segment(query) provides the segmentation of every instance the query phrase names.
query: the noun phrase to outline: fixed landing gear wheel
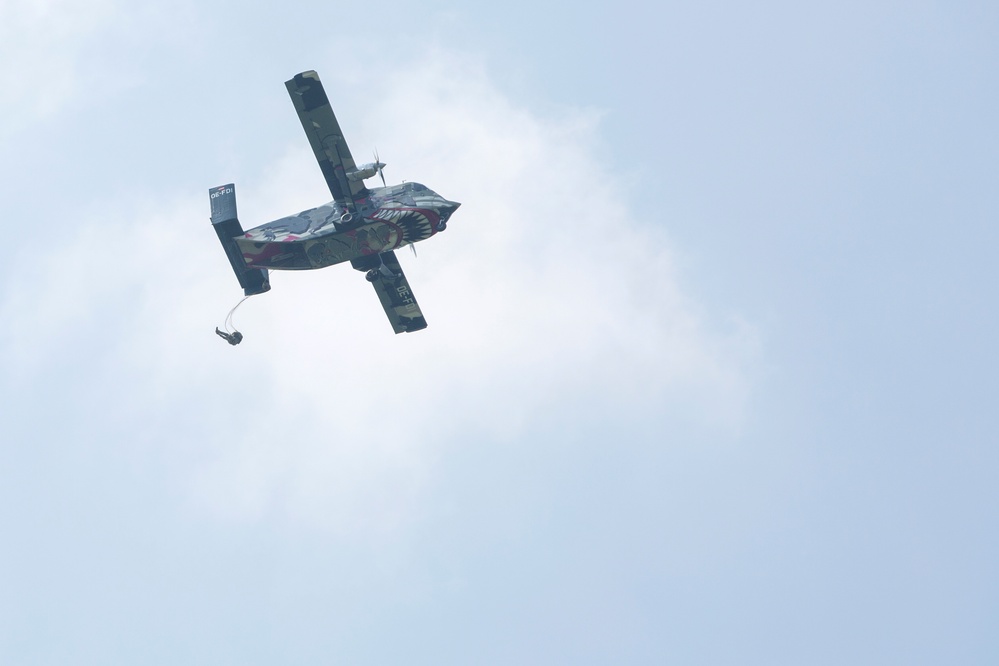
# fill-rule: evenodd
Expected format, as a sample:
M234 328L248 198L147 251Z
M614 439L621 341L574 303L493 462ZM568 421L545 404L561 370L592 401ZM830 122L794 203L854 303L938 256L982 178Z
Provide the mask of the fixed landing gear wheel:
M442 220L437 224L436 229L437 232L441 232L445 230L447 226L447 225L446 221Z
M365 276L366 280L373 283L378 279L379 275L379 271L375 269L367 271Z

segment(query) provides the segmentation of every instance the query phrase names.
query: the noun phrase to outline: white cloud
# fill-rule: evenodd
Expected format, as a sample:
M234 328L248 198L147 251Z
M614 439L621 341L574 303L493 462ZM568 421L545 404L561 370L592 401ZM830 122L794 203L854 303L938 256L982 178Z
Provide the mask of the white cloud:
M347 266L316 272L274 274L272 293L247 301L235 317L247 340L235 350L211 334L240 293L207 221L207 198L185 197L159 212L118 209L91 216L77 236L49 251L42 263L25 262L17 284L6 287L0 310L8 325L0 339L0 357L26 381L61 348L86 377L96 363L123 380L110 397L118 409L161 426L147 436L169 447L194 502L227 517L250 520L276 513L345 533L390 533L415 511L442 441L471 432L493 440L517 437L531 420L578 403L582 421L594 404L621 418L639 419L678 403L709 420L735 423L745 400L742 338L723 339L707 329L701 309L685 297L675 271L662 221L636 221L628 209L627 189L594 153L597 117L589 112L542 119L504 96L483 71L455 54L439 53L380 80L380 95L362 119L340 115L356 156L365 155L364 136L376 136L391 179L414 179L463 204L446 233L419 248L419 259L400 255L431 328L417 334L393 336L369 284ZM317 169L304 137L279 164L263 169L259 182L237 183L242 218L246 227L324 201ZM108 348L100 358L64 351L100 339ZM198 444L180 444L170 431L189 421ZM285 122L296 123L290 104ZM364 82L348 86L358 95Z
M105 31L116 14L113 0L98 0L81 4L70 0L0 0L0 86L5 92L0 103L0 117L17 119L50 115L73 95L80 83L79 61L83 51Z
M150 54L161 48L175 49L182 44L184 54L198 51L205 40L203 22L196 9L186 2L175 2L165 6L154 3L122 3L117 0L94 0L83 3L72 0L0 0L0 88L5 92L0 99L0 140L40 121L50 121L58 128L73 124L73 117L63 114L71 108L74 116L88 105L105 103L150 77ZM77 128L85 133L90 128Z

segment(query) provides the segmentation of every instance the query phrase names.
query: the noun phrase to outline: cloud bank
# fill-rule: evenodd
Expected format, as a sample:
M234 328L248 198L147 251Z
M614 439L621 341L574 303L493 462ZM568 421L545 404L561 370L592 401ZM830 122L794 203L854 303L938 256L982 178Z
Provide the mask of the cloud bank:
M10 373L5 392L29 395L56 375L91 407L73 412L77 430L119 433L159 458L185 501L218 514L220 520L257 520L277 515L346 534L390 534L418 513L439 456L449 446L490 446L517 439L527 425L563 413L579 424L677 413L733 427L746 403L746 334L722 336L712 331L702 308L685 296L668 243L668 201L661 220L636 220L627 203L633 190L598 159L597 113L569 112L542 118L502 94L482 68L456 53L436 52L398 72L379 72L347 82L324 77L355 155L362 160L376 139L390 180L417 180L463 204L446 233L400 257L431 327L420 334L393 336L369 284L347 267L272 276L273 291L244 303L235 318L247 341L233 349L211 334L240 293L209 225L207 195L159 191L150 203L94 202L75 235L55 243L40 261L24 256L0 303L0 354ZM329 199L304 136L277 164L260 166L256 180L236 185L245 228ZM371 79L380 80L380 93L358 118L336 98L362 97ZM289 103L287 117L278 122L297 123ZM99 400L87 388L100 386Z

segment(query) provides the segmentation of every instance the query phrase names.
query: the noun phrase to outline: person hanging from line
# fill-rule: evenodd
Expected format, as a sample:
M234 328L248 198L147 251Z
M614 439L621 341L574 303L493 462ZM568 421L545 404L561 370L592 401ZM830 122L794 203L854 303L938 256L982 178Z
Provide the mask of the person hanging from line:
M239 344L242 340L243 336L238 330L230 334L220 330L217 326L214 332L218 335L227 341L229 344L234 346Z
M243 336L235 327L232 321L233 314L242 303L250 297L250 294L239 301L229 312L224 322L225 332L216 327L215 331L217 335L221 337L233 346L238 345L243 340ZM232 330L230 333L230 327Z

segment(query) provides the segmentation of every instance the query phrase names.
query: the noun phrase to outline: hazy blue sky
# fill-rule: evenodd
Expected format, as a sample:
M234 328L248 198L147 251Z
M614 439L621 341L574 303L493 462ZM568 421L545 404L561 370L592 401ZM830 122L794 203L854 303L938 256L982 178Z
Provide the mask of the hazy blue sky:
M999 7L988 2L682 3L283 3L0 0L0 216L6 244L0 279L0 664L994 664L999 658L998 409L996 296ZM377 147L390 181L417 180L463 204L446 233L400 256L431 327L395 337L363 276L344 267L272 277L273 291L245 303L235 317L246 341L233 349L212 334L241 293L209 223L208 187L235 181L244 227L326 202L329 196L282 82L307 68L320 72L354 154L362 159Z

